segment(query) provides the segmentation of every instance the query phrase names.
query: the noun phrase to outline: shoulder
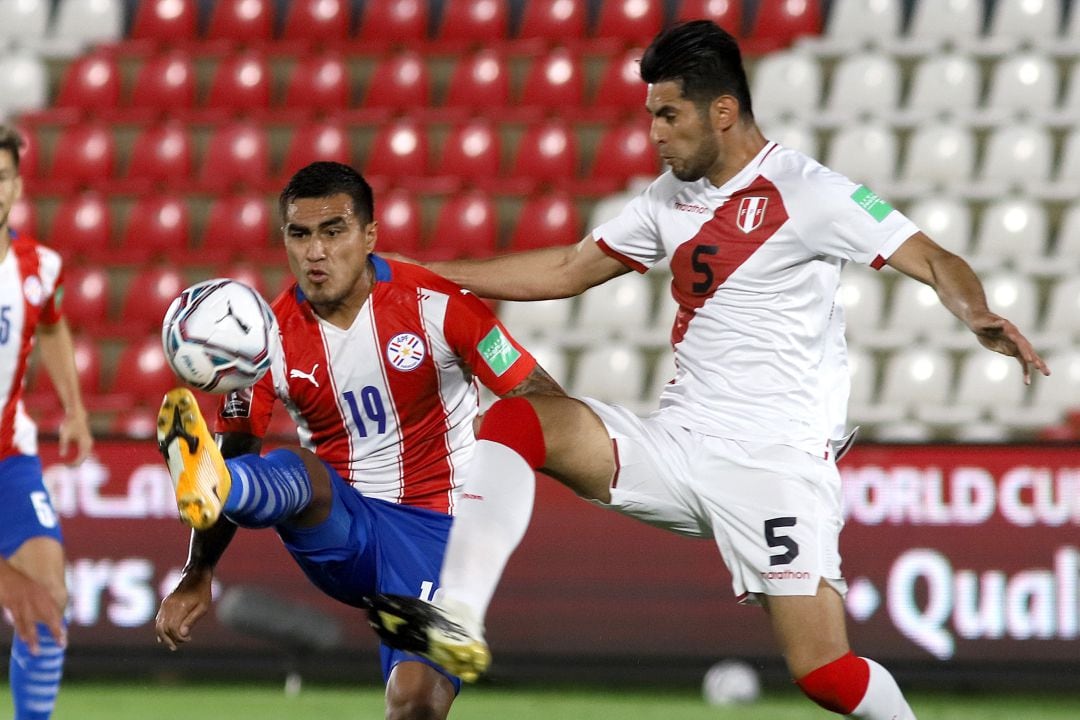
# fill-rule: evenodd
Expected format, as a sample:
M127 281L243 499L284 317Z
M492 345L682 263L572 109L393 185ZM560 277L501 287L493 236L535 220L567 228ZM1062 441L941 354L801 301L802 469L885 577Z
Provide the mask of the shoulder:
M458 284L424 267L411 263L386 259L376 256L374 262L379 263L384 263L389 274L389 278L380 278L380 282L385 282L394 287L411 290L422 288L428 290L452 296L460 293L462 289Z
M63 262L60 254L55 250L30 237L24 235L20 235L12 239L12 249L18 256L35 257L38 274L44 278L48 278L54 281L59 277Z
M778 145L764 158L761 167L762 174L773 183L796 190L819 188L823 186L845 184L851 184L850 180L843 175L826 167L816 160L797 150Z

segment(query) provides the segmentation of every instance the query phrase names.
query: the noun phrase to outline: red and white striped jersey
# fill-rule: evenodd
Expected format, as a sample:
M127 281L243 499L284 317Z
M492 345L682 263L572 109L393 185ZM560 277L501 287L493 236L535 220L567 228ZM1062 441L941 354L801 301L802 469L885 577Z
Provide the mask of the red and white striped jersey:
M8 251L0 263L0 459L18 454L37 455L36 426L25 412L22 401L22 392L29 356L34 344L35 333L39 323L54 324L61 319L60 307L62 295L62 263L59 254L29 238L12 234L12 241Z
M318 318L295 284L271 303L279 324L282 348L268 374L251 389L223 397L216 429L220 432L243 432L261 437L266 433L274 401L280 398L297 425L301 445L311 450L366 496L451 513L476 443L472 425L478 411L477 378L499 396L513 389L535 368L535 359L511 338L484 302L449 281L418 266L371 256L377 282L350 328L341 329Z
M658 178L617 216L591 232L600 249L641 273L664 257L670 258L672 295L679 305L671 336L678 374L661 395L659 418L712 435L739 440L786 444L819 454L844 425L849 388L842 307L835 301L843 263L854 260L878 268L918 228L874 193L802 154L769 142L750 163L720 188L705 180L682 182L669 172Z

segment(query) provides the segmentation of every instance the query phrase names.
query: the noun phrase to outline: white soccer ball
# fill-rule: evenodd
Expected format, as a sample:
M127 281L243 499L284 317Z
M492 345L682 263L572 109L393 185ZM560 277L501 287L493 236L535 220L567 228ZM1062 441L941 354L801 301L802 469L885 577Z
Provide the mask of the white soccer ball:
M727 660L714 664L705 674L702 690L705 701L711 705L726 705L755 702L759 698L761 689L758 673L748 663L737 660Z
M219 278L198 283L184 290L171 304L165 315L162 328L162 339L165 355L172 369L180 379L198 389L212 393L223 394L253 385L267 372L271 365L272 350L277 339L277 324L270 307L257 291L233 279Z

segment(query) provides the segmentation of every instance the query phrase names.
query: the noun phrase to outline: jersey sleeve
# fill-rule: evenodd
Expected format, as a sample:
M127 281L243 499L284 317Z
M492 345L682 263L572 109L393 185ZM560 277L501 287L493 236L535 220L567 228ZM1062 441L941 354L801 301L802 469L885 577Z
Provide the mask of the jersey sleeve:
M255 385L222 396L218 408L214 429L218 433L239 433L251 435L261 438L265 436L270 423L271 415L276 397L271 373L267 372Z
M42 303L39 320L42 324L49 325L57 324L63 317L62 307L65 285L65 279L64 264L57 252L46 252L39 255L41 264L39 271L43 277L52 277L51 290ZM45 285L47 293L49 286L47 279Z
M914 223L867 187L856 183L840 174L816 164L799 176L779 183L787 210L803 243L814 252L880 268L904 242L919 230Z
M660 185L658 180L628 202L618 215L594 228L591 235L602 251L639 273L644 273L665 256L656 219L655 209L660 201Z
M504 395L525 379L536 366L536 362L529 352L514 339L484 302L470 293L461 291L449 297L445 322L446 338L450 346L478 379L496 395Z

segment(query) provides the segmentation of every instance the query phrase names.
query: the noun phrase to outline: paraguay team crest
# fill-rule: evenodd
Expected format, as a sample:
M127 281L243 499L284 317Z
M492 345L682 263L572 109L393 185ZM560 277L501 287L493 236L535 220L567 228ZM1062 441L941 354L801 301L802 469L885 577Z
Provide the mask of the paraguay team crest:
M760 196L745 197L741 200L737 216L736 223L740 230L747 234L755 230L761 226L764 220L765 211L768 203L768 198Z
M26 300L29 304L35 307L40 306L44 300L44 289L40 280L36 275L30 275L25 278L23 285L23 293Z
M424 359L426 353L423 341L416 335L412 333L399 333L392 338L388 344L386 353L389 363L395 368L401 371L410 371L418 367Z

